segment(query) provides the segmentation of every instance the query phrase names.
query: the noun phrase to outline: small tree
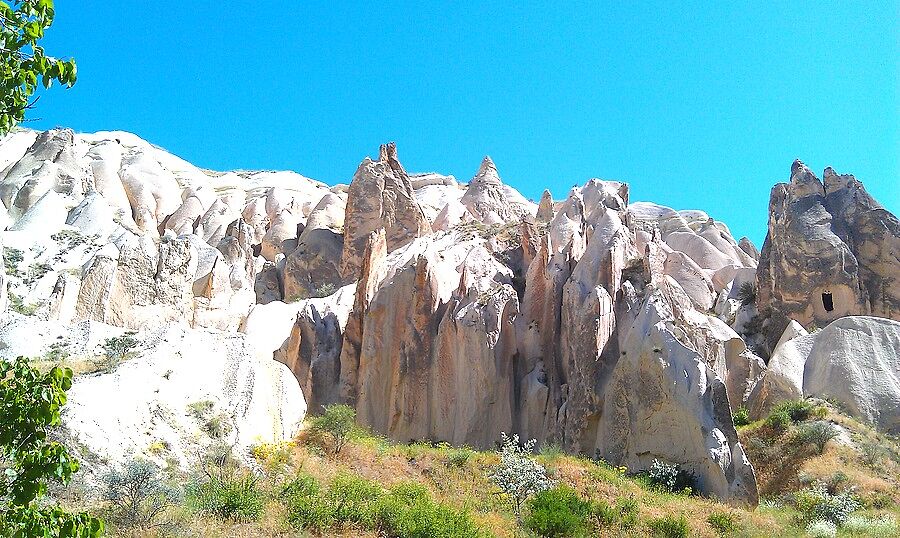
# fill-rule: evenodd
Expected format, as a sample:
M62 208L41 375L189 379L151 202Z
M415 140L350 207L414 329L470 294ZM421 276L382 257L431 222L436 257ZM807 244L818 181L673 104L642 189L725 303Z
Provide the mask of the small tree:
M29 538L35 536L50 538L84 538L100 536L104 527L102 521L85 513L70 513L56 506L39 505L38 500L46 494L48 480L65 485L80 465L60 443L48 440L47 429L61 425L60 411L66 400L66 392L72 385L72 370L55 367L45 374L31 367L23 356L12 362L0 361L0 489L0 535L15 538Z
M796 434L796 439L802 443L810 443L814 445L818 454L823 454L826 445L829 441L839 436L839 430L829 423L824 421L817 421L810 423L804 424L799 427Z
M46 55L38 43L52 23L55 14L52 0L0 0L0 72L3 76L0 86L0 136L4 135L24 118L25 111L35 103L28 101L38 87L38 78L45 88L50 88L54 80L69 87L75 84L77 76L75 60L60 60Z
M168 521L161 521L160 517L168 507L176 503L179 498L178 492L164 483L160 475L160 468L153 463L143 460L129 460L121 470L117 469L106 474L103 478L105 484L104 499L112 503L116 520L119 524L129 527L137 527L143 530L170 526L172 523Z
M502 492L508 496L512 504L517 520L520 516L521 507L529 497L552 487L554 482L546 476L546 469L534 460L531 455L536 443L534 438L520 445L518 434L508 436L502 431L501 436L501 447L498 453L501 460L500 464L495 467L489 476Z
M324 406L324 414L314 419L311 426L312 431L326 436L331 438L332 450L335 455L338 454L345 445L355 425L356 413L352 407L344 404Z

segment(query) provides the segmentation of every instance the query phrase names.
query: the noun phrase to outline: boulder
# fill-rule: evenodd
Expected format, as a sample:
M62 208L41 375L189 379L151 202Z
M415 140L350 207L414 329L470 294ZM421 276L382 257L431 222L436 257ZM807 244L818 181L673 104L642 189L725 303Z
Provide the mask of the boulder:
M872 423L882 430L895 435L900 433L900 322L881 318L862 316L851 316L836 320L817 333L804 365L802 386L804 395L830 399L837 402L852 415Z

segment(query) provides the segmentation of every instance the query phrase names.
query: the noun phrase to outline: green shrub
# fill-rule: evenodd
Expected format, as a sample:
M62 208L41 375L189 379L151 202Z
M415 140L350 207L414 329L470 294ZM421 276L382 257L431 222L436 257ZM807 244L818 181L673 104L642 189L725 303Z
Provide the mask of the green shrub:
M838 429L828 422L822 421L818 421L810 423L801 424L794 435L794 440L800 444L811 444L815 446L818 454L822 454L827 443L839 435Z
M315 478L302 473L282 487L281 496L286 505L288 513L288 522L294 527L300 529L307 529L319 533L323 532L334 524L333 512L328 505L325 499L320 495L321 489L319 484Z
M300 475L283 487L281 492L287 506L289 523L295 528L320 533L347 527L378 532L380 536L396 538L464 538L484 536L467 513L463 512L433 501L427 489L423 485L412 483L402 483L394 486L389 492L384 492L376 483L357 477L344 475L337 477L324 492L315 479L306 475Z
M374 482L355 476L347 475L339 475L333 481L329 487L327 494L329 504L333 507L334 519L343 524L355 524L365 529L374 529L377 503L383 494L382 488Z
M257 520L262 512L264 504L264 496L258 486L258 479L250 473L228 469L221 469L213 472L189 488L189 493L194 505L199 512L211 515L223 520L244 522Z
M135 527L143 529L171 527L174 523L163 520L162 516L169 507L174 505L181 499L178 491L168 486L162 479L159 467L153 463L143 460L128 460L122 468L113 470L101 477L104 485L103 499L111 504L111 516L116 523L125 527Z
M739 407L735 412L733 416L733 422L736 427L745 426L751 423L749 415L749 411L744 407Z
M18 272L18 265L24 260L24 256L21 250L9 247L3 247L3 257L5 273L12 276L17 276Z
M446 461L446 464L451 467L461 468L465 467L472 455L472 450L466 447L460 447L448 450Z
M604 501L600 500L593 502L591 508L591 518L597 530L617 526L624 530L630 529L637 525L638 516L638 506L634 498L630 497L621 497L616 501L615 505L611 505Z
M324 406L324 414L313 419L310 429L314 433L328 437L331 441L331 447L334 454L338 454L345 445L354 429L355 425L356 413L352 407L344 404Z
M635 527L638 522L638 514L639 510L637 502L633 496L626 497L621 497L617 499L615 507L618 514L618 525L623 529L630 529Z
M138 340L134 338L135 332L129 331L120 336L106 339L102 345L104 352L108 359L118 362L127 358L135 347L139 344Z
M790 415L785 411L782 410L774 412L767 417L765 421L765 425L777 433L784 433L790 426L792 421Z
M550 462L554 461L564 455L564 452L561 446L555 443L549 443L541 446L539 453Z
M695 483L694 477L688 472L682 469L676 464L670 464L660 460L654 459L647 474L651 486L670 492L685 492L689 493L693 491Z
M793 401L786 401L779 404L773 409L772 414L783 413L787 414L791 422L798 423L820 415L821 411L809 401L805 400L795 400Z
M478 528L467 513L459 511L447 506L433 501L425 487L412 483L402 483L395 486L380 502L378 508L378 530L384 535L394 538L469 538L485 535Z
M744 306L749 305L754 303L756 299L757 290L754 282L749 282L749 281L741 284L736 295L736 297Z
M540 492L528 501L529 512L524 522L526 527L538 534L549 538L578 536L584 534L588 529L588 518L592 511L591 503L581 498L574 489L565 485L558 485L552 488Z
M830 494L822 484L802 490L796 494L796 507L800 515L801 522L808 523L819 521L825 521L840 526L849 518L852 513L860 507L860 503L851 492L843 492L836 494Z
M659 538L687 538L690 533L690 528L686 519L683 515L676 517L673 515L667 515L662 517L649 520L647 526L652 536Z
M738 530L738 526L732 514L721 512L713 512L707 517L707 521L711 528L717 532L720 536L727 536L734 533Z

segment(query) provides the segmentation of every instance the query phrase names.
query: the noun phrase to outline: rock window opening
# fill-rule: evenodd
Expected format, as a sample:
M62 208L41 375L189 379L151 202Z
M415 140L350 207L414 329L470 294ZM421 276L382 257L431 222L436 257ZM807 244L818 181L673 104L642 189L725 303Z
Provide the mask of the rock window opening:
M833 298L832 293L828 292L824 292L822 295L822 301L824 308L828 313L834 310Z

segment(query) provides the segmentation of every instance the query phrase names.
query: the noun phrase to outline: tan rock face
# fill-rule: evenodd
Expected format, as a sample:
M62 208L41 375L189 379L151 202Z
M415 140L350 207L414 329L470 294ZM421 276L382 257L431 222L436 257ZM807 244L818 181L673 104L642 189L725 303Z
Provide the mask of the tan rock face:
M634 320L627 331L620 332L620 357L612 372L604 395L605 405L597 427L597 452L609 461L633 468L646 468L656 459L677 462L694 475L701 490L730 501L756 505L758 498L755 476L739 442L730 415L726 387L698 350L697 343L709 337L708 333L697 331L687 333L680 331L679 310L691 304L677 298L677 294L663 287L649 292L633 312Z
M330 187L289 172L215 172L199 169L126 133L76 135L70 131L24 132L0 142L0 221L9 227L0 242L23 253L5 276L11 293L59 325L94 319L129 329L180 325L217 335L242 331L256 358L274 357L289 367L313 413L336 401L354 405L360 421L395 440L430 439L489 448L504 430L641 471L657 458L681 465L697 477L700 490L735 502L756 503L755 481L731 422L732 410L745 405L759 415L782 398L815 393L845 399L864 418L891 428L893 328L870 322L837 326L819 346L815 336L780 332L768 369L736 330L754 326L755 305L740 305L738 289L759 276L758 307L771 313L768 331L782 318L821 324L849 312L897 316L897 220L869 197L855 179L826 171L824 187L802 164L795 166L790 184L774 188L769 238L760 256L748 240L735 241L726 225L701 211L678 211L646 202L630 203L627 184L592 179L555 203L547 191L537 206L501 182L495 164L487 157L467 187L440 173L408 175L391 144L381 147L378 160L364 159L350 185ZM203 339L198 353L216 353L220 348ZM852 379L847 393L834 388L838 378ZM848 359L858 354L877 358L872 364ZM830 292L831 310L820 301Z
M900 267L895 256L900 248L900 222L867 194L861 184L851 176L840 176L827 169L825 186L802 162L794 161L790 183L776 185L772 191L769 210L769 231L761 253L757 276L759 283L757 307L771 316L766 329L770 351L792 318L805 326L823 326L843 316L872 314L892 319L900 319Z
M395 145L389 144L381 147L379 160L373 161L367 158L361 163L349 186L345 222L344 242L340 273L344 278L352 281L358 278L366 242L369 234L380 228L384 228L389 252L401 247L418 237L431 233L431 226L415 199L409 177L398 160Z

